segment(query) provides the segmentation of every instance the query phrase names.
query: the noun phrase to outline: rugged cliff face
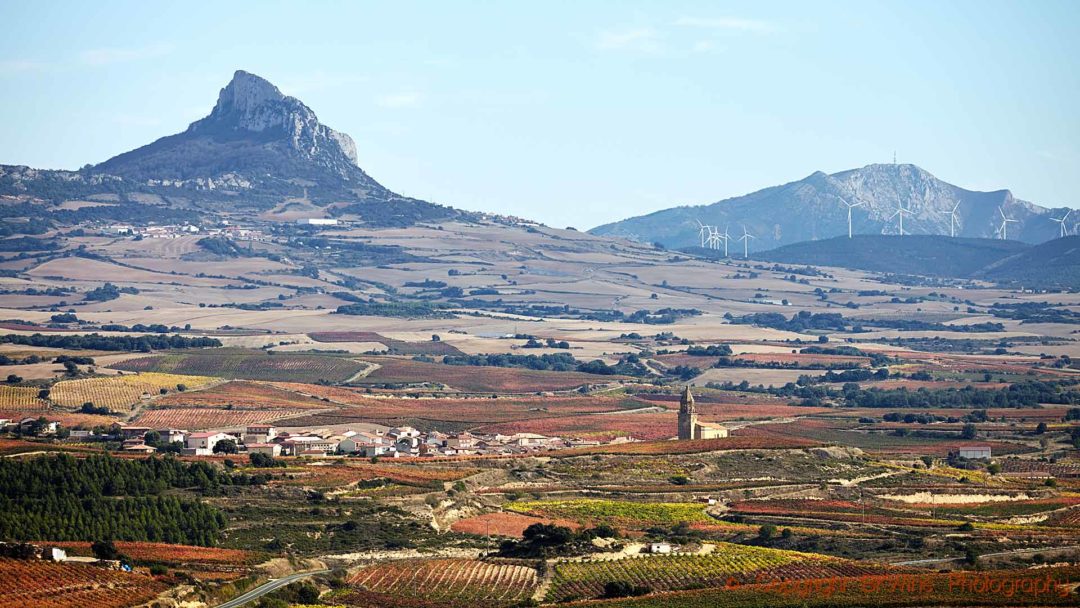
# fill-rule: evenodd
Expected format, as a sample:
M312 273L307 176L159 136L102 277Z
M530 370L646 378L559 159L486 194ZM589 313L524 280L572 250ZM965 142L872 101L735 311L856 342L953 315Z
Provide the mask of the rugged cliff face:
M708 205L678 207L601 226L591 230L593 234L621 236L647 242L659 242L669 247L691 247L699 244L699 222L728 229L732 236L741 235L743 226L756 237L750 244L750 250L765 250L792 243L847 235L848 204L852 206L852 231L856 234L898 234L900 225L897 209L903 207L903 231L908 234L932 234L994 239L1002 223L999 208L1012 220L1007 227L1007 238L1039 243L1057 237L1060 228L1051 218L1064 216L1065 209L1047 209L1015 198L1010 191L979 192L964 189L941 180L915 165L880 164L832 174L817 172L801 180Z

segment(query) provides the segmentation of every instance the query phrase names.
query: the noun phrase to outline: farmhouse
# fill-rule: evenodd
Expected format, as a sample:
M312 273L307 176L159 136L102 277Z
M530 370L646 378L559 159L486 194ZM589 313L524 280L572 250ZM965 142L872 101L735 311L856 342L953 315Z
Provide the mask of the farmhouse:
M965 459L991 459L991 447L986 445L981 445L979 446L969 446L961 447L951 452L950 453L950 457L957 457Z
M182 452L183 455L212 455L214 447L222 440L233 439L233 437L227 434L219 432L198 432L187 435L186 442L186 446Z
M249 454L253 454L257 453L275 457L281 455L281 445L274 443L246 443L246 449Z

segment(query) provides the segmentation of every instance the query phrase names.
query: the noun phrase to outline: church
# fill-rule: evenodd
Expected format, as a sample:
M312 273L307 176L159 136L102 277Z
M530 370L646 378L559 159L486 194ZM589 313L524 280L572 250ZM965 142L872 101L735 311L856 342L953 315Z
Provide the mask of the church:
M688 384L682 393L678 418L678 439L683 440L723 438L728 436L728 429L719 425L698 422L695 401Z

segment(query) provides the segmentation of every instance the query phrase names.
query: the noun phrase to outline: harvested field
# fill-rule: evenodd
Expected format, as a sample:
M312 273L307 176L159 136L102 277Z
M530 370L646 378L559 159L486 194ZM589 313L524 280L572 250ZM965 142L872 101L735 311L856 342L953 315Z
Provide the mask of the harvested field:
M619 437L629 437L645 441L667 439L677 435L677 413L673 411L665 412L631 412L612 414L589 414L572 416L554 417L486 425L476 428L478 432L509 434L525 432L568 437L603 440Z
M409 384L432 383L441 384L464 392L492 392L523 393L572 389L587 384L614 382L622 378L615 376L601 376L576 372L558 372L511 368L460 366L421 362L408 359L365 357L365 361L377 363L380 367L357 381L358 384Z
M345 381L364 369L363 365L348 358L318 355L270 354L249 351L223 350L201 353L157 355L127 360L115 365L114 368L132 371L150 371L191 374L238 379L313 383L321 381L336 383Z

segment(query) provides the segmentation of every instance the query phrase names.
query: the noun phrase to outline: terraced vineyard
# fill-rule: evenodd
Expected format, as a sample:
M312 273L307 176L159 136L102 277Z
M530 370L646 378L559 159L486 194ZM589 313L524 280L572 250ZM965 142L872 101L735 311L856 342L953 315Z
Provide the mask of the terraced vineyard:
M500 606L517 604L532 596L538 583L538 575L535 568L506 562L459 559L435 559L431 560L405 560L385 563L361 569L349 579L350 585L360 590L393 597L400 595L429 601L478 606Z
M551 586L545 600L555 602L602 597L606 583L619 581L650 588L655 591L663 591L792 580L858 576L885 573L895 569L870 563L861 563L789 551L722 543L711 553L703 555L666 555L595 561L565 562L556 565Z
M61 563L36 560L21 560L0 558L0 606L27 608L118 608L135 605L148 601L166 589L166 585L146 576L101 568L93 565Z
M34 387L0 386L0 412L11 411L44 410L48 407L46 402L38 398L39 389Z
M149 372L131 375L66 380L56 383L51 389L50 398L55 404L67 407L78 407L88 402L100 407L106 407L115 412L127 412L146 395L158 395L161 390L176 391L179 385L184 385L188 389L196 389L212 383L216 380L211 377Z
M236 379L313 383L322 381L336 383L345 381L364 369L364 365L348 358L331 356L309 355L269 354L255 351L221 349L215 352L157 355L131 359L115 365L116 369L202 375Z

